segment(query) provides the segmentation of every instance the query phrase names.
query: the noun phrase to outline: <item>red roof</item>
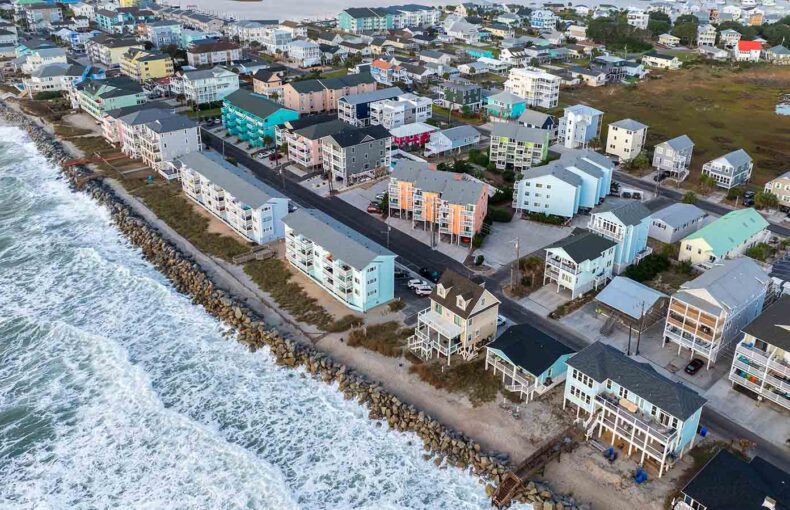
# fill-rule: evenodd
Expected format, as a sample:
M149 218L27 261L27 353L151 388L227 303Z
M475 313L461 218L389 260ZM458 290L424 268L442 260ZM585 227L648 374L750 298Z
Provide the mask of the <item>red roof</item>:
M738 51L748 51L761 50L762 46L760 42L754 41L750 41L740 40L738 43Z

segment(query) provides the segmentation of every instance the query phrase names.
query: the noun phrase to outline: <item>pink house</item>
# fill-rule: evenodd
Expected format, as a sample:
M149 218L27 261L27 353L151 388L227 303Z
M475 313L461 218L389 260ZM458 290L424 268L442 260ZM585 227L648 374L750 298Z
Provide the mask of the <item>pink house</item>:
M344 96L355 95L376 90L376 84L369 72L334 78L296 81L286 84L283 89L283 103L286 108L296 111L301 114L318 113L337 110L339 99Z
M321 145L321 140L325 137L330 136L339 132L349 125L338 119L326 121L309 125L284 133L288 146L288 156L291 161L306 169L317 168L322 166Z

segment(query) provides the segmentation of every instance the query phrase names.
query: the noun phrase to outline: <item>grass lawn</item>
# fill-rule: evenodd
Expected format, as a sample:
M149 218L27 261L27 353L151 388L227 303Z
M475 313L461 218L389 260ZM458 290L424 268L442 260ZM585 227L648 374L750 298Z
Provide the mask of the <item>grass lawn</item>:
M484 124L484 120L480 117L464 117L461 111L453 110L452 117L464 123L476 125ZM449 111L448 109L434 104L432 107L433 109L432 111L435 116L441 119L446 120L448 117Z
M195 212L192 205L181 192L181 186L177 184L169 184L159 181L153 184L143 184L129 191L144 202L158 217L204 252L228 260L235 256L249 251L250 247L237 239L208 231L209 220Z
M221 107L197 111L192 111L192 110L184 112L187 116L194 119L203 118L208 118L219 117L221 114Z
M474 406L495 400L501 385L500 380L490 371L485 371L485 356L479 357L471 362L465 362L456 357L449 367L442 361L428 363L418 362L409 367L409 371L416 374L424 381L437 388L466 394Z
M322 78L334 78L346 76L348 73L348 68L340 68L338 69L334 69L330 71L323 72L321 75Z
M691 68L672 72L655 72L655 77L632 87L612 86L563 91L560 96L561 107L581 103L595 107L605 112L604 125L627 117L648 124L647 143L649 147L668 139L684 134L688 135L695 143L689 180L694 185L698 180L702 166L706 161L742 147L755 159L752 181L761 185L790 168L790 125L774 113L776 104L790 81L790 68L779 66L756 66L738 70L723 66L697 65ZM607 127L603 127L602 140L606 140Z
M389 357L400 357L407 338L411 335L413 330L408 328L402 328L399 322L392 321L386 323L368 326L363 328L356 329L351 331L347 342L349 346L356 347L361 346Z
M306 294L298 284L290 281L292 274L284 261L275 258L266 260L254 261L244 265L244 270L260 288L271 295L280 307L284 309L301 322L314 325L327 332L337 332L346 331L360 321L355 315L348 315L336 320L313 298Z

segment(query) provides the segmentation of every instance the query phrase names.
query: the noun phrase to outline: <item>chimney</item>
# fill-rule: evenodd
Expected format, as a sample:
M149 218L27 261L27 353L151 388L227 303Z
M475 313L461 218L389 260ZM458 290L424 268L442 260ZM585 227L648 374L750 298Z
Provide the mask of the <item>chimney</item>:
M776 500L770 497L766 496L764 501L762 505L763 508L765 508L769 510L776 510Z

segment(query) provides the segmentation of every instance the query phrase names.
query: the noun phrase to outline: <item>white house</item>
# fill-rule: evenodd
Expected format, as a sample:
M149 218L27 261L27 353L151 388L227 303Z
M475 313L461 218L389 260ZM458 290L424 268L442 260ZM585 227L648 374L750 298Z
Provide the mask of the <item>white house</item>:
M196 105L218 102L223 100L226 96L239 89L239 79L237 74L224 68L216 65L213 69L184 72L181 79L184 95L189 103Z
M601 236L585 230L577 230L570 235L546 247L546 257L544 273L544 286L548 283L556 286L557 293L563 290L569 291L572 299L582 295L590 290L597 289L605 285L612 277L614 255L616 243Z
M677 47L680 43L680 39L677 37L668 33L665 33L658 36L658 43L664 46L669 48L673 48Z
M575 105L570 107L566 107L563 115L559 121L559 133L558 142L566 148L586 148L590 141L599 137L601 131L603 112L585 105Z
M675 56L657 53L658 52L651 51L642 56L642 64L646 66L662 69L675 70L680 69L682 62Z
M178 172L185 194L225 223L247 240L260 244L264 244L284 237L285 233L283 219L289 212L289 199L259 180L227 162L216 153L190 153L171 163L173 172Z
M504 85L506 91L525 99L528 106L538 106L544 108L555 108L558 103L561 78L534 67L526 67L524 68L515 68L510 70L508 79Z
M703 175L711 176L716 182L716 185L725 189L729 189L745 183L750 179L753 167L753 162L751 157L742 148L719 157L704 164L702 170Z
M627 23L632 26L638 29L643 30L647 30L649 19L649 13L639 9L629 9L627 15Z
M40 68L52 64L67 64L66 50L58 47L56 48L42 48L31 50L31 52L19 58L19 66L22 72L26 74L31 74Z
M717 32L715 27L711 24L703 24L698 26L697 31L697 46L708 46L710 47L715 46L716 42Z
M425 146L425 155L430 156L452 152L460 152L463 148L476 146L480 143L481 133L471 125L464 124L455 127L433 132L430 135L430 140Z
M631 161L639 155L645 143L647 130L648 126L632 119L625 119L609 124L606 148L605 152L618 157L620 161Z
M652 238L667 244L672 244L697 231L705 225L709 217L707 213L695 205L682 203L674 203L674 204L653 213L651 217L648 235Z
M171 115L152 122L142 124L136 132L137 136L135 140L137 152L145 164L156 170L167 179L177 178L177 176L168 172L169 168L168 162L181 157L187 154L200 151L202 147L198 125L191 119L183 115Z
M432 116L432 102L430 98L419 96L409 93L404 93L393 99L387 99L370 103L370 123L374 125L379 124L390 130L409 124L426 122Z
M295 40L288 44L288 52L289 60L298 64L299 66L304 68L319 65L321 61L321 52L318 44L309 40Z
M693 151L694 145L693 141L686 135L682 135L661 143L655 146L652 164L655 169L660 173L667 172L668 177L682 182L689 174L689 169Z
M64 91L69 89L69 85L80 79L85 71L85 67L75 64L56 63L42 66L32 72L29 78L24 81L25 90L31 98L36 94L42 92L47 92Z
M589 230L617 243L614 255L614 272L619 275L630 265L637 264L653 251L647 244L651 213L644 205L636 201L618 204L608 203L592 212L588 226Z

